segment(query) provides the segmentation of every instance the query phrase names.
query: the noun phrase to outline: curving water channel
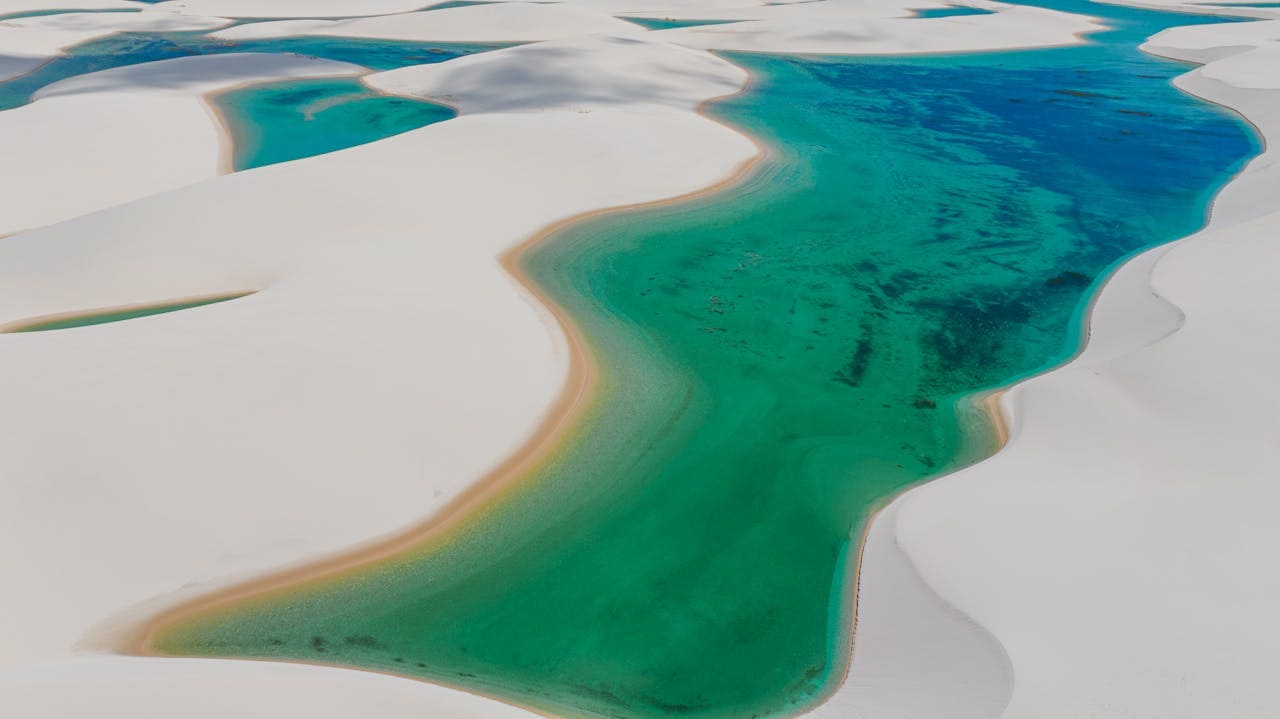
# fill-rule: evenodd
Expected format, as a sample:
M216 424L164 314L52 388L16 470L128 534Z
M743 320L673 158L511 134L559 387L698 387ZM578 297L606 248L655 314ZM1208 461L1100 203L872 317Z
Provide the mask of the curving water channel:
M169 654L279 658L349 665L424 677L567 716L746 717L788 713L816 699L843 670L849 647L850 564L871 511L903 488L981 458L995 448L990 425L971 397L1062 362L1079 348L1086 303L1110 269L1139 250L1189 234L1202 225L1212 196L1259 146L1239 118L1175 91L1169 80L1189 68L1138 53L1136 43L1164 27L1213 20L1065 0L1046 4L1103 17L1113 28L1080 47L1015 53L857 59L730 56L758 78L750 92L717 104L710 112L773 147L772 157L741 185L712 197L605 216L576 224L521 256L522 269L580 325L601 366L596 398L574 436L553 458L442 541L316 585L216 609L163 630L153 648Z

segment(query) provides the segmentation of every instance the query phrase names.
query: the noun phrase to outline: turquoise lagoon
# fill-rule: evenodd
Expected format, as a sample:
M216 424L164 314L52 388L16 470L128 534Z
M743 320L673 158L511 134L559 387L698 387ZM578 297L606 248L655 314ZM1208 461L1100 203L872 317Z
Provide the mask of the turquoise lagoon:
M218 95L214 102L236 137L233 165L238 170L306 157L362 144L454 117L453 109L425 101L386 96L367 88L355 78L320 80L294 80L256 85ZM491 46L348 39L323 37L224 42L196 32L177 33L124 33L77 46L27 75L0 84L0 111L28 104L37 90L60 80L116 67L188 56L241 52L289 53L346 62L378 70L438 62L495 47Z
M236 41L215 39L202 32L174 32L170 33L123 33L71 47L63 56L56 57L30 73L0 84L0 111L30 103L34 93L45 86L64 79L117 67L189 56L241 52L287 53L351 63L375 70L386 70L412 65L440 62L462 55L492 49L496 46L449 44L315 37Z
M356 78L297 80L253 86L225 93L216 98L216 104L234 139L233 164L235 171L313 156L370 142L454 117L456 112L448 107L418 100L384 95L367 87Z
M549 460L443 540L312 585L218 608L162 629L153 648L170 654L300 659L420 676L568 717L768 717L797 710L820 698L843 673L849 646L850 575L863 530L874 509L905 488L979 459L995 449L991 426L970 398L1062 362L1079 349L1086 305L1102 279L1126 257L1200 228L1213 194L1260 148L1239 118L1175 91L1169 81L1188 67L1139 54L1136 43L1164 27L1208 20L1064 0L1056 6L1104 17L1114 28L1081 47L1016 53L872 59L735 55L758 79L751 91L713 106L712 115L763 140L774 152L745 180L729 191L661 207L617 212L576 224L522 255L522 269L579 324L600 362L599 390L573 436Z

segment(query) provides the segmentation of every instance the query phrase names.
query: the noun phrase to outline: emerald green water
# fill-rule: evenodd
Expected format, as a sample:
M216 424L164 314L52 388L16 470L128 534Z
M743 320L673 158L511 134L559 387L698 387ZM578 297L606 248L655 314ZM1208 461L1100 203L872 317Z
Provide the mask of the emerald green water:
M223 297L206 298L124 309L92 311L74 316L22 325L8 331L17 333L24 332L34 332L69 329L94 325L117 322L154 315L174 312L227 301L246 296L242 293Z
M1060 363L1078 349L1086 300L1112 267L1138 250L1188 234L1202 225L1211 196L1259 146L1239 119L1175 91L1169 80L1188 68L1137 53L1136 42L1166 26L1206 20L1063 0L1053 5L1104 16L1116 29L1079 48L952 57L855 59L731 56L759 78L752 91L714 106L714 115L757 136L776 152L746 183L717 196L581 222L523 256L525 271L579 323L602 365L598 396L571 440L547 463L445 540L318 586L211 612L161 633L156 648L173 654L304 659L418 675L568 716L743 717L785 714L812 702L842 672L849 641L849 568L870 510L905 487L980 458L992 449L990 429L966 398Z
M622 16L622 19L650 30L659 30L722 24L737 22L734 20L683 20L668 18L646 18Z
M448 107L406 98L387 96L372 90L355 78L298 80L253 86L219 95L216 103L234 138L234 170L241 170L313 156L370 142L454 117L457 113Z

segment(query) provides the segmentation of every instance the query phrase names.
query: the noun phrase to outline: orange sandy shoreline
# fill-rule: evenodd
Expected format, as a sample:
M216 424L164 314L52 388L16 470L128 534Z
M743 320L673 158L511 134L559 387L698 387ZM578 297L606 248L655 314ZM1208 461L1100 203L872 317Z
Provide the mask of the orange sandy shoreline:
M841 581L843 595L849 597L848 609L841 613L841 623L848 626L849 633L839 656L835 657L836 671L842 679L838 682L829 682L822 692L816 695L804 704L801 713L823 704L836 694L847 679L856 642L859 603L861 594L863 565L868 536L875 521L884 509L911 490L960 470L991 458L1008 444L1010 433L1010 421L1000 404L1000 400L1007 393L1008 387L973 394L965 400L987 416L994 443L971 463L957 467L950 472L925 478L880 499L869 508L858 537L857 552L852 568Z
M320 584L444 539L475 514L489 506L559 448L596 397L595 391L600 368L588 341L566 311L543 293L519 265L525 252L570 225L609 213L649 208L692 200L729 189L745 180L770 152L761 142L735 128L729 128L750 139L757 149L757 155L735 168L729 176L712 186L671 198L595 210L554 222L498 257L498 261L525 291L553 316L566 339L569 350L569 372L564 386L541 422L522 447L427 520L393 536L335 556L240 583L172 606L121 632L106 648L122 653L139 656L173 656L155 649L156 638L167 628L207 612L244 601L256 600ZM708 99L697 106L698 115L719 123L704 112L705 106L726 96ZM755 83L751 76L738 94L745 92Z

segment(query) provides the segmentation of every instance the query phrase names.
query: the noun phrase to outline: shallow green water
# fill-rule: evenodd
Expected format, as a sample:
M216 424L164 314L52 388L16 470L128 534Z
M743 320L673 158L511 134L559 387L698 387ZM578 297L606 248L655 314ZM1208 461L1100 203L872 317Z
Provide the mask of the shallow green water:
M317 155L371 142L454 117L457 113L448 107L406 98L387 96L372 90L355 78L296 80L253 86L219 95L216 103L234 138L234 170L242 170Z
M206 298L124 309L91 311L74 316L22 325L10 332L19 333L69 329L108 323L119 322L154 315L174 312L227 301L245 296L244 293L222 297Z
M1189 234L1202 224L1210 197L1259 146L1240 120L1174 91L1168 80L1187 68L1138 54L1135 42L1165 26L1198 20L1064 0L1057 5L1108 17L1117 28L1086 48L969 56L856 60L733 56L760 79L751 93L717 104L713 113L775 147L775 157L742 186L721 195L661 208L619 213L576 225L525 255L525 269L580 324L602 361L601 396L564 451L443 546L430 547L311 590L204 616L160 637L159 649L181 654L300 658L420 675L569 716L734 717L777 715L812 701L842 669L848 638L848 568L869 510L904 487L976 459L991 449L989 429L964 398L1063 361L1078 347L1086 298L1110 267L1142 248Z

